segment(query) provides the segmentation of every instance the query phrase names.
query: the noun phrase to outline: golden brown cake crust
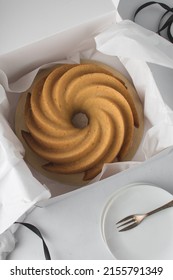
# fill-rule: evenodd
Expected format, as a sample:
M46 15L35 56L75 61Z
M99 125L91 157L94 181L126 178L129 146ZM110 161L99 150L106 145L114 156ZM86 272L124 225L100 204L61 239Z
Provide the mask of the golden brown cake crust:
M26 95L24 115L25 123L24 128L19 132L27 145L39 158L43 159L43 163L42 168L49 172L53 172L59 174L76 174L84 172L83 180L89 180L96 176L101 170L104 164L119 160L121 161L128 160L132 158L142 138L143 126L143 112L141 103L137 94L134 88L128 80L121 74L115 70L101 63L88 61L85 61L80 64L61 65L53 69L44 71L37 76L31 88ZM88 119L88 124L83 128L79 128L74 126L72 119L77 113L84 113Z

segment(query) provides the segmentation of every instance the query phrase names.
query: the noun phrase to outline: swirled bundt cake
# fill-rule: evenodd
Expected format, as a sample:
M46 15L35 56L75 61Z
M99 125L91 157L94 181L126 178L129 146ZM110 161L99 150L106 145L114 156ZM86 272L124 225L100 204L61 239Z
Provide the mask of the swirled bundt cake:
M92 63L85 63L81 64L67 64L59 66L38 80L33 84L31 92L27 96L27 100L25 106L25 121L28 131L22 131L22 135L29 147L39 156L48 162L42 167L49 171L64 174L71 174L84 172L84 180L89 180L96 176L101 170L104 164L113 162L116 159L122 161L126 156L131 148L134 136L134 128L140 126L139 118L132 92L134 89L117 75L101 65ZM82 128L73 123L74 117L80 113L84 114L87 118L87 122Z

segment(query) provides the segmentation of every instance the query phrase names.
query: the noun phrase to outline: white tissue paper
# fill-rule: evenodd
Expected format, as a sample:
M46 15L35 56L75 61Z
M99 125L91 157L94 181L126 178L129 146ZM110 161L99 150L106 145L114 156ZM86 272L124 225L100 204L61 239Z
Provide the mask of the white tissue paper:
M0 260L3 260L7 258L8 254L10 254L14 249L16 244L16 240L14 236L15 233L19 226L19 224L15 223L17 224L14 224L9 228L6 230L1 234L0 235ZM22 222L26 216L25 213L24 215L20 217L20 222Z
M4 233L0 235L0 260L6 259L7 255L14 250L15 246L15 239L13 234L10 229L9 229L4 232Z
M11 235L7 229L20 217L39 201L50 198L50 192L43 184L50 188L56 184L61 190L65 187L61 183L53 182L50 180L40 183L37 177L33 177L30 170L23 160L24 152L23 147L11 128L12 123L8 124L8 112L13 115L19 94L28 88L31 84L35 76L40 68L44 68L55 63L67 63L80 62L80 58L85 59L91 59L101 61L117 69L129 78L131 78L143 104L145 116L145 130L143 140L133 160L128 162L121 163L105 164L101 173L92 182L96 181L126 169L139 163L151 157L162 150L173 145L173 113L164 102L157 87L151 72L146 62L150 62L173 68L173 47L168 41L128 20L123 21L116 11L115 22L99 29L94 34L91 30L87 33L87 37L80 42L79 38L83 32L83 25L76 29L75 37L76 45L73 41L71 52L64 54L61 58L55 54L51 59L50 65L44 55L37 61L37 55L40 49L40 43L42 50L46 49L46 52L51 53L52 43L55 41L48 37L33 46L27 46L27 54L30 49L33 63L34 64L27 66L25 70L22 61L24 56L18 57L18 69L21 63L24 75L17 73L18 80L14 80L15 72L13 76L13 82L8 75L11 65L6 65L6 72L0 68L0 106L0 207L0 234L7 233L6 238L10 238ZM54 37L57 43L62 36L63 32ZM11 55L12 62L16 58L14 51ZM11 247L12 249L15 241L11 237ZM2 234L0 238L5 240ZM117 6L119 1L115 1ZM70 187L69 190L74 189ZM30 69L29 73L26 72Z
M24 150L19 140L15 135L8 122L8 114L10 111L9 105L6 94L1 85L0 88L0 222L0 234L10 227L13 223L37 202L48 198L50 197L50 193L47 188L43 187L43 185L33 177L29 169L23 159L24 154Z

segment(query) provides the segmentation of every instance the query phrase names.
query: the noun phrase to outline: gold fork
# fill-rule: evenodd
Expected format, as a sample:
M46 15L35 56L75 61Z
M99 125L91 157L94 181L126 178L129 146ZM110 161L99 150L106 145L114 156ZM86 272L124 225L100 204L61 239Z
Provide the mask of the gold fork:
M135 227L141 223L145 218L153 214L165 209L173 206L173 200L169 202L160 207L153 210L145 214L134 214L126 217L116 223L116 225L120 225L116 228L122 228L118 231L121 232L126 231L131 229Z

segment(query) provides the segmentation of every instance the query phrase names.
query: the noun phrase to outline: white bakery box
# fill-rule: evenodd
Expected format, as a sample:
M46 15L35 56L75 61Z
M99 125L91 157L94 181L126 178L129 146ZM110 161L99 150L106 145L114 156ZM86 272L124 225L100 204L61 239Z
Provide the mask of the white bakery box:
M0 12L1 27L0 32L1 41L0 50L0 187L0 235L0 258L17 259L45 259L39 237L25 227L14 222L26 222L33 225L39 229L46 242L52 259L173 259L173 240L172 236L173 226L170 222L173 215L173 210L169 209L150 219L131 231L119 233L115 225L118 219L133 212L146 212L172 199L172 174L171 169L173 137L173 122L172 111L163 100L147 62L154 63L158 65L173 68L173 53L172 46L168 41L128 20L122 20L117 10L119 1L91 0L58 1L58 0L33 1L18 0L14 1L6 0L0 0L1 7ZM106 164L99 175L86 185L72 184L47 178L25 162L25 149L14 132L16 107L20 96L31 84L39 69L45 68L58 63L80 63L80 59L87 59L103 62L118 70L133 82L143 105L145 117L144 135L140 146L132 161L118 163ZM156 227L160 232L154 240Z

